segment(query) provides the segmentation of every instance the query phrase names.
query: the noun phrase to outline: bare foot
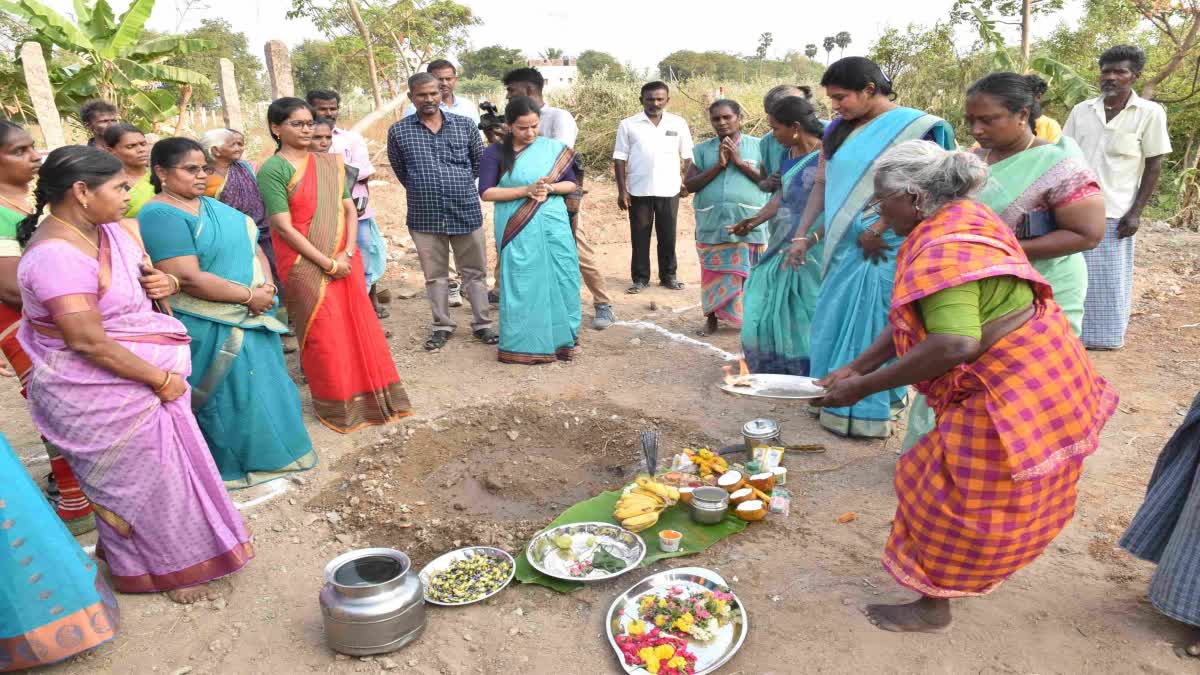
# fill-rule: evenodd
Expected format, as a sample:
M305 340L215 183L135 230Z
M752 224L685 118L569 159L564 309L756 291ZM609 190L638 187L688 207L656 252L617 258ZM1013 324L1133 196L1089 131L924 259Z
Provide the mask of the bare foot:
M1188 645L1185 650L1188 655L1195 657L1200 657L1200 641Z
M191 604L205 600L210 599L210 588L208 584L201 585L169 590L165 594L173 601L180 604Z
M717 316L709 314L707 317L705 328L697 331L698 335L703 337L715 334L719 329Z
M950 605L948 599L924 597L912 603L892 605L873 604L866 607L866 614L871 623L884 630L895 632L927 632L932 633L945 632L951 625Z

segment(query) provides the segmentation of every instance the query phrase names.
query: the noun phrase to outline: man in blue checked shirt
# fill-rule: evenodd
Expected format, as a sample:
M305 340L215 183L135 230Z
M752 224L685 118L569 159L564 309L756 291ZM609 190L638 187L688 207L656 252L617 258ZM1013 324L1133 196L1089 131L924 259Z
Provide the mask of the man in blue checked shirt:
M425 280L433 317L433 332L424 345L427 350L437 350L444 346L456 327L449 313L449 255L452 247L462 281L462 289L472 307L472 328L474 336L487 345L497 344L499 339L490 319L485 278L487 266L485 235L482 229L482 213L476 185L483 146L477 126L471 119L442 110L437 78L428 73L417 73L408 80L409 98L417 114L402 118L389 129L387 147L389 160L396 176L407 190L407 224L416 247Z

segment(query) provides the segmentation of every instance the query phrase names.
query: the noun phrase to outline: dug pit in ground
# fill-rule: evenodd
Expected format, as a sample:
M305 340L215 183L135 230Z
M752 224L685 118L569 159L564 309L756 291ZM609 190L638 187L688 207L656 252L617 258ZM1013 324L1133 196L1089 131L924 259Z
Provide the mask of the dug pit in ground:
M495 546L515 553L537 531L571 505L604 491L619 488L645 469L640 443L640 431L659 432L659 466L669 463L672 449L713 444L712 439L668 420L645 416L638 411L580 400L567 402L520 402L500 407L459 408L435 421L411 426L351 455L336 465L341 476L308 504L309 509L324 513L336 533L351 535L356 544L403 549L418 566L451 549L473 545Z

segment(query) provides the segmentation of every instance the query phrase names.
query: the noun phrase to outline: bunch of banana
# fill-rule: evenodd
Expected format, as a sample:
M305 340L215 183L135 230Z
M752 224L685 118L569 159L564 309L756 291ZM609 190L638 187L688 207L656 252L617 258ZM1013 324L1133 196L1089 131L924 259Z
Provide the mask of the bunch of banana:
M622 527L632 532L639 532L651 527L657 523L661 512L680 498L677 489L641 475L637 480L636 485L627 490L619 499L614 510L614 517L621 522Z
M725 459L707 448L703 448L699 450L693 450L689 448L685 452L691 460L698 468L700 476L706 478L714 474L720 475L728 470L728 464Z

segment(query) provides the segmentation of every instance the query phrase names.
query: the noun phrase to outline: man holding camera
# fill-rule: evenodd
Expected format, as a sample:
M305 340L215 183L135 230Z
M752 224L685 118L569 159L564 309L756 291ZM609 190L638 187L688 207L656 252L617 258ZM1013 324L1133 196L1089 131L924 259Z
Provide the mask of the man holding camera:
M580 188L565 198L572 230L576 241L581 277L594 297L594 310L593 329L602 330L615 323L615 317L603 277L595 262L595 254L586 237L579 215L583 193L583 170L576 156L574 169ZM538 135L553 138L574 149L578 133L578 127L571 113L565 110L546 105L543 98L544 78L536 69L527 67L508 72L503 79L508 99L525 95L541 105Z

